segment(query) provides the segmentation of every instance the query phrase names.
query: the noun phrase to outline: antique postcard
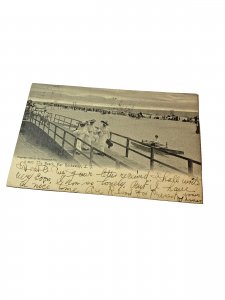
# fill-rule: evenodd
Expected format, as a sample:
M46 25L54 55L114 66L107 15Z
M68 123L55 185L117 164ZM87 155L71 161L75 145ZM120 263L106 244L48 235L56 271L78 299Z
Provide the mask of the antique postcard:
M120 90L93 88L40 84L34 83L31 87L22 122L8 179L7 185L14 187L82 193L88 193L183 202L194 203L203 203L202 191L201 158L198 95L194 94Z

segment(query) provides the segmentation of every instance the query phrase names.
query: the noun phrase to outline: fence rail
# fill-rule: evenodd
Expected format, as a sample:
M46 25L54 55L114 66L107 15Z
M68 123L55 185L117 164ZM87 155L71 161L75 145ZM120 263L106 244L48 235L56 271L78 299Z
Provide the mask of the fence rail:
M39 128L45 132L51 138L65 151L71 156L75 158L74 154L79 153L88 160L90 166L94 165L99 166L98 162L96 162L93 155L98 153L105 157L105 158L114 162L116 168L120 168L122 166L129 169L129 167L124 163L110 155L101 151L97 148L93 146L81 139L77 137L72 133L68 130L62 127L47 119L45 121L40 115L31 115L27 120L34 124ZM88 147L90 151L87 153L85 153L76 148L77 141L80 141ZM72 148L68 150L68 144ZM62 131L61 135L59 131Z
M61 124L68 127L69 129L74 128L72 129L77 129L79 124L82 121L75 119L71 118L63 115L55 114L53 118L52 119L53 122Z
M110 160L115 162L116 167L123 166L129 168L126 164L110 155L101 151L95 147L89 144L83 140L77 137L69 130L73 129L77 129L81 121L79 120L64 116L63 115L56 114L44 122L42 118L38 115L34 115L30 116L30 121L40 128L47 132L50 137L50 132L53 132L53 136L52 138L56 141L57 138L61 140L61 143L57 142L62 148L66 151L65 145L73 147L73 156L77 152L89 160L90 165L94 164L98 166L98 163L94 159L94 153L99 153L103 155ZM184 173L193 174L193 165L201 165L201 162L195 160L181 155L176 153L172 153L154 146L149 146L137 140L114 132L110 132L110 138L112 142L116 145L125 149L124 157L129 158L129 153L132 152L149 160L149 168L154 169L156 163L171 169ZM187 161L187 173L170 164L168 164L155 158L155 152L178 158L179 159ZM130 143L134 142L138 144L149 148L149 156L135 149L131 148ZM80 141L90 149L89 155L77 149L76 145L78 140ZM123 144L117 140L115 140L117 137L121 138L126 142ZM72 137L72 142L68 140L68 136ZM59 130L63 131L62 135L59 134ZM62 125L68 127L68 129L62 127ZM50 129L52 125L54 129ZM60 125L56 125L57 122Z
M135 153L143 157L148 159L150 162L150 169L154 169L154 163L157 163L164 166L177 171L184 173L193 174L193 166L194 164L199 165L201 165L201 162L195 160L175 153L171 153L165 150L157 148L156 146L149 146L135 139L119 134L114 132L110 132L110 138L112 142L121 147L125 149L125 157L129 158L128 157L130 151ZM165 154L171 156L187 161L187 172L185 172L173 166L163 162L159 160L154 158L156 150L159 153ZM150 155L148 156L130 147L130 141L132 141L140 145L142 145L149 148L149 151ZM119 137L124 139L125 141L125 145L120 143L113 138L114 137Z

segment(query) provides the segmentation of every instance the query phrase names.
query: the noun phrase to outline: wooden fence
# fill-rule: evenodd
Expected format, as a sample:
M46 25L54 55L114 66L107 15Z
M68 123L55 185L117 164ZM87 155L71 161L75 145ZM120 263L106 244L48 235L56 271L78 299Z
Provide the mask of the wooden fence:
M83 140L77 137L72 133L68 130L59 125L58 125L51 121L47 119L43 120L42 116L37 115L33 115L29 117L29 121L48 134L49 138L53 139L58 145L72 157L77 158L73 155L78 152L80 154L88 160L90 166L94 165L101 166L96 162L94 154L100 154L106 158L114 163L116 168L120 168L122 166L129 169L127 165L110 155L101 151ZM78 139L80 141L88 147L90 151L87 153L85 153L76 148Z
M63 115L55 114L52 118L51 120L56 123L61 124L64 126L68 127L70 129L77 129L79 124L81 121L79 120L64 116Z
M130 151L135 153L149 160L150 168L151 169L155 168L154 167L154 163L159 163L159 164L174 170L184 173L193 174L193 166L194 164L199 165L201 165L201 162L192 159L178 154L172 153L167 152L166 150L160 149L154 146L146 146L146 144L132 138L118 134L114 132L110 132L110 138L113 143L125 149L125 157L129 158L129 153ZM187 162L187 172L185 172L173 166L159 160L155 158L155 152L160 153L175 157L179 159L186 160ZM151 155L147 155L136 150L130 147L130 142L134 142L140 145L142 145L146 147L149 147L149 154ZM124 139L125 141L125 145L122 144L115 140L115 137L119 137Z
M76 151L88 159L90 165L99 165L94 160L94 152L100 153L109 159L115 162L116 167L123 166L127 168L129 167L122 162L110 155L102 152L100 150L77 137L69 130L73 129L77 129L81 121L76 119L57 114L53 115L55 116L51 115L50 121L49 119L45 122L42 121L40 116L33 116L31 122L48 133L51 138L51 132L53 132L53 138L56 142L56 139L61 140L58 143L64 150L68 152L68 146L72 148L72 155L74 155ZM149 168L154 170L154 164L157 163L168 168L182 173L189 174L193 174L193 168L194 164L201 165L201 162L195 160L184 156L179 154L167 152L166 150L160 149L154 146L149 146L137 140L114 132L110 132L110 138L112 142L120 147L124 148L125 152L124 154L126 158L129 158L129 153L130 151L149 160ZM160 153L175 157L178 159L185 160L187 163L187 171L183 171L174 166L161 161L155 158L155 153ZM144 154L137 150L130 147L131 142L134 142L138 144L149 148L149 155ZM88 155L82 151L80 151L75 147L78 139L90 149L89 155ZM125 145L115 140L117 136L125 140ZM68 130L62 127L62 125L69 128ZM61 136L58 131L64 132ZM55 124L58 123L59 125Z

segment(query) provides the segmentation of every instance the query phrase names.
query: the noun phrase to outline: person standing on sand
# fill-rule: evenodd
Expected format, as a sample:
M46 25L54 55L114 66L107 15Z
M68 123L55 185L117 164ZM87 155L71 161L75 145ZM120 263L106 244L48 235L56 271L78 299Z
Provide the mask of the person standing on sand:
M200 134L200 128L199 119L196 123L196 134Z
M86 126L86 122L80 122L78 129L77 128L74 132L75 135L78 139L77 138L76 148L78 151L75 151L76 154L81 154L79 153L83 150L84 150L88 149L83 146L83 142L81 141L82 140L85 140L88 136L88 131ZM79 139L82 139L80 141Z
M159 142L158 135L155 135L155 139L154 142L155 144L159 144Z
M105 147L107 146L106 141L110 138L110 134L109 125L107 121L101 121L102 125L100 126L99 135L98 143L97 148L99 148L100 151L104 153L105 151ZM98 152L97 154L99 155L103 155L102 154Z

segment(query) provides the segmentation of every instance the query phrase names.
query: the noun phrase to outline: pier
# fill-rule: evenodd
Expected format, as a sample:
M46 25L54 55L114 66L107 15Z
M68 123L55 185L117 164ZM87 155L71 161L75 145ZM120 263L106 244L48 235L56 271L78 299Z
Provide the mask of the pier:
M24 117L24 122L32 124L48 136L48 138L52 141L69 157L79 164L102 167L106 166L109 167L124 168L132 170L155 169L159 166L172 170L187 174L194 174L194 165L201 166L201 162L195 160L176 153L168 153L153 146L149 146L149 152L143 153L132 147L131 143L134 142L137 144L144 145L142 142L127 136L122 135L115 132L110 132L110 138L114 145L120 148L119 153L111 149L107 149L103 153L99 149L75 136L76 135L72 132L77 129L81 121L76 119L57 114L49 114L48 118L44 119L40 115L26 114ZM158 154L170 156L174 158L174 164L168 164L156 157L156 153ZM76 146L78 139L89 149L87 150L79 151ZM186 166L184 171L176 167L176 160L182 160ZM138 157L142 157L146 160L145 164L140 164ZM130 159L131 153L135 153L137 155L137 159ZM103 155L98 155L99 153Z

